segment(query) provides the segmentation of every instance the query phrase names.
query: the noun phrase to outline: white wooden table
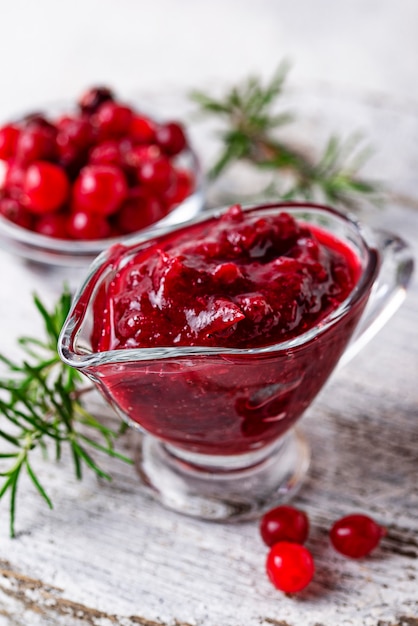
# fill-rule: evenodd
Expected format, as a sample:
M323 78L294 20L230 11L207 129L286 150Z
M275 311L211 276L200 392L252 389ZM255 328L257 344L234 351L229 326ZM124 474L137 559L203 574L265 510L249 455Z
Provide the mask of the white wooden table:
M7 502L0 507L0 626L258 626L418 626L418 281L416 276L404 305L386 327L347 367L336 373L301 422L314 454L309 477L294 503L308 511L313 526L309 545L316 557L317 573L311 587L293 599L273 589L264 572L266 550L258 535L257 524L221 525L199 522L164 510L143 493L134 469L118 461L101 459L103 465L114 477L109 485L86 473L82 483L72 477L71 459L65 456L58 465L38 458L33 462L54 503L54 510L50 512L27 481L20 487L16 539L9 539ZM319 89L295 90L289 97L299 107L305 126L295 129L302 135L306 130L312 143L323 138L330 130L363 128L377 149L377 156L370 164L369 173L379 175L394 193L386 209L367 214L365 220L385 225L403 234L418 251L418 111L390 99L374 104L338 90L325 93ZM2 296L0 301L1 351L16 355L15 337L36 332L41 328L30 300L34 290L51 303L61 281L35 272L0 250ZM389 529L379 549L369 558L354 563L331 550L326 533L335 519L356 510L371 514ZM197 146L208 159L207 127L192 126ZM107 421L118 422L96 396L91 401L92 408ZM182 114L187 108L181 98L163 99ZM130 432L120 441L121 450L130 452ZM229 179L229 189L241 181Z

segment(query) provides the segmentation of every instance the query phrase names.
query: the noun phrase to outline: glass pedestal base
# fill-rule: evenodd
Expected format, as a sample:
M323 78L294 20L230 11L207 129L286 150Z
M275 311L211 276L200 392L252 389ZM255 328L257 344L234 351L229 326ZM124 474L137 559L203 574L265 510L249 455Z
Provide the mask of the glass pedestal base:
M308 468L310 457L309 448L304 437L294 428L280 440L267 448L236 457L221 457L189 453L183 450L161 442L148 435L141 436L141 441L136 450L135 461L137 470L144 484L154 497L167 507L183 514L205 520L220 521L243 521L257 517L273 507L290 499L300 486Z

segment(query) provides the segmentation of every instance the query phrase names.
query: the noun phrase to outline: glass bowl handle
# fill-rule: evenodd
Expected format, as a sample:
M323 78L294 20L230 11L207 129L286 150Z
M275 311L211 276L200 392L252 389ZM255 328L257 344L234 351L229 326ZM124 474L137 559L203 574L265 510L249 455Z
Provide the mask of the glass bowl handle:
M378 251L381 261L380 269L372 290L369 301L357 327L346 349L339 362L338 367L346 365L381 329L402 304L413 272L414 262L411 250L407 243L402 239L385 230L375 229L373 233L373 245Z

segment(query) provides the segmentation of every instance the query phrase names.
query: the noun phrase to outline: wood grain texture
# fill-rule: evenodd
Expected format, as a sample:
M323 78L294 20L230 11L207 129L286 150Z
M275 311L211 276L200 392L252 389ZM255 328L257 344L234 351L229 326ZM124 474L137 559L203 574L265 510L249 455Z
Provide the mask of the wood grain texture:
M59 465L34 458L34 463L55 507L50 512L27 481L22 484L18 503L17 539L8 539L7 502L1 504L0 531L0 626L228 626L418 626L418 283L416 275L405 303L384 329L349 365L335 373L300 424L311 445L313 456L309 476L294 503L309 512L312 528L309 546L316 558L316 576L311 586L295 598L276 592L263 573L266 550L260 540L256 523L233 525L210 524L182 517L162 509L143 492L134 469L114 460L102 459L102 466L114 476L110 484L86 474L81 483L72 478L71 458L64 456ZM307 124L318 137L341 125L342 118L351 128L361 119L384 154L374 171L384 175L398 195L417 200L416 178L418 150L410 135L418 136L418 113L379 102L379 106L338 94L318 94L303 97L303 106L312 113ZM35 271L0 251L0 264L3 279L0 318L2 323L1 350L14 355L16 335L40 331L31 302L33 289L52 302L61 278ZM368 512L389 529L379 549L369 558L354 562L336 554L329 546L328 529L338 516L355 511ZM404 235L418 251L418 212L399 201L367 217ZM97 396L91 397L91 408L106 421L116 424L114 415ZM402 166L391 170L395 148L389 152L389 123L397 155L402 154ZM132 444L129 431L121 442L122 450L129 451ZM196 139L206 146L206 129L196 129Z

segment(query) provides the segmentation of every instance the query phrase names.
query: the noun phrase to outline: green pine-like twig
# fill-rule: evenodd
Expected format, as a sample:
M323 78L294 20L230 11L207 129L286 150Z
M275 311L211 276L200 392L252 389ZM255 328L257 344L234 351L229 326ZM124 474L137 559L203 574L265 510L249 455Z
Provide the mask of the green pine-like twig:
M45 487L41 484L31 459L34 449L40 449L46 454L52 443L56 460L60 459L63 445L69 446L72 454L76 477L82 479L83 467L87 467L103 478L110 479L109 475L100 468L89 450L96 450L127 462L132 462L113 448L118 434L102 424L83 406L83 397L91 387L86 387L81 376L77 371L62 363L57 352L58 337L71 303L70 293L65 289L53 310L49 311L38 297L34 295L34 303L43 320L45 331L45 339L22 336L17 340L23 351L22 361L14 361L0 353L0 359L6 372L0 379L0 438L6 448L0 454L2 484L0 488L0 500L9 493L10 501L10 536L15 537L16 502L19 483L22 473L26 472L37 491L51 509L52 503Z
M381 199L381 189L379 185L361 177L360 170L370 156L371 150L364 146L361 136L353 135L344 141L337 136L332 136L328 141L322 154L316 159L310 158L311 146L301 150L280 137L280 130L287 124L297 121L292 113L280 108L285 82L289 68L288 63L282 63L266 85L258 77L252 77L233 87L219 100L201 91L194 91L191 95L192 100L198 105L200 113L218 119L222 125L219 134L222 145L220 153L209 173L211 180L219 177L229 166L238 161L246 161L261 170L269 171L277 177L277 184L269 184L269 192L284 199L324 201L352 208L356 207L359 200L367 200L377 204Z

